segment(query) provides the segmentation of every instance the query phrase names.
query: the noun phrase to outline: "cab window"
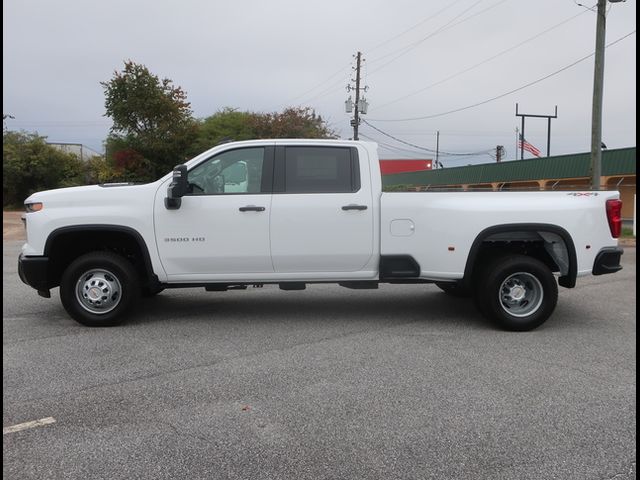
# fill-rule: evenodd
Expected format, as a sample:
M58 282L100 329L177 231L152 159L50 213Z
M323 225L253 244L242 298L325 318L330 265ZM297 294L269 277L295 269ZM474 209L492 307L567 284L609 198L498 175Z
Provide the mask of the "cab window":
M188 172L189 194L194 195L243 194L261 193L262 175L265 150L262 146L257 148L247 148L227 151L209 158Z

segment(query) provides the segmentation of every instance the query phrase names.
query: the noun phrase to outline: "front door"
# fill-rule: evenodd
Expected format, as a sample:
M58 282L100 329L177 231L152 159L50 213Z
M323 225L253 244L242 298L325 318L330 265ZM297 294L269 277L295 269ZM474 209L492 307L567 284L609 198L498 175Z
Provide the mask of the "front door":
M188 173L189 193L183 197L179 209L169 210L164 207L164 191L158 192L155 208L155 227L157 244L161 261L170 281L213 281L224 278L241 279L245 274L274 272L270 254L269 219L271 208L271 174L273 163L273 147L252 147L228 150L212 157L191 168Z

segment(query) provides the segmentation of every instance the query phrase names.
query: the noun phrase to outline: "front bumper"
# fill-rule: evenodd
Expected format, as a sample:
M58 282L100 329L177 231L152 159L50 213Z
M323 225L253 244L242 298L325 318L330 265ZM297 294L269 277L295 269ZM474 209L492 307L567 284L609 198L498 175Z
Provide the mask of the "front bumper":
M43 293L49 291L48 273L49 267L49 258L41 256L33 257L28 257L20 254L18 261L18 274L23 283L24 283Z
M620 264L620 258L623 253L623 249L619 247L608 247L601 250L597 255L594 262L592 273L594 275L600 275L614 273L619 271L623 268Z

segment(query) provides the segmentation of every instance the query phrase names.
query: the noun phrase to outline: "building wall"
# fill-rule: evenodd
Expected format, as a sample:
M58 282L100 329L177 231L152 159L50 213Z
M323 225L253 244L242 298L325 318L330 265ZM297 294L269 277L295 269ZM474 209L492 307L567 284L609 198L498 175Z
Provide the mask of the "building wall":
M100 153L88 147L81 144L70 143L54 142L46 142L51 146L60 150L66 153L70 153L74 154L81 160L88 160L95 156L102 156Z
M432 169L432 159L381 159L379 162L382 174L385 175L409 172L423 171Z
M619 190L623 204L622 213L623 220L632 220L634 215L636 188L636 180L635 175L632 177L611 177L607 180L606 185L607 189L614 190Z
M383 188L395 187L416 190L439 190L448 189L472 191L533 190L591 190L591 160L589 152L550 157L504 162L493 164L484 164L388 175L383 175ZM631 221L634 216L636 185L636 146L602 151L602 163L600 189L619 190L623 204L622 215L624 220Z

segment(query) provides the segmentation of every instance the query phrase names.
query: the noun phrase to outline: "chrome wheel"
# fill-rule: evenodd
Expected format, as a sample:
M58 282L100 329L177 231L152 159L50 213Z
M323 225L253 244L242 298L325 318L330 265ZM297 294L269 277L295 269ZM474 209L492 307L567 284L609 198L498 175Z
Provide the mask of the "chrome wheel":
M530 273L524 272L519 272L509 275L502 283L498 291L500 305L504 311L515 317L526 317L531 315L537 311L542 305L544 297L544 290L541 283L535 276Z
M116 276L108 270L100 269L92 269L81 275L76 285L76 297L82 308L91 313L96 314L105 314L115 309L118 305L122 297L122 287L120 282Z

